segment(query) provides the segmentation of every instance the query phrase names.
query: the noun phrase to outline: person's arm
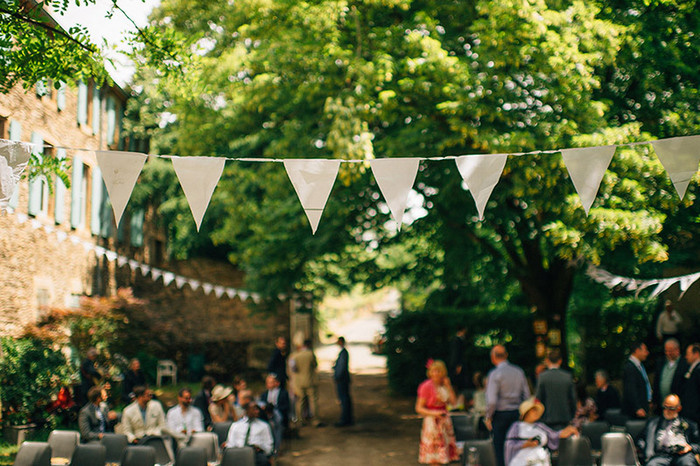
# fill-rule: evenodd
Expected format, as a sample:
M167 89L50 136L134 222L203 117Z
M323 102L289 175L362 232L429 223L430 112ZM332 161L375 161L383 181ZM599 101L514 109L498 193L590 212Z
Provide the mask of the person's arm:
M495 412L496 407L496 403L498 392L498 388L497 386L498 382L496 374L492 373L488 377L487 382L485 399L486 397L486 410L484 419L484 423L488 430L490 431L492 427L492 419Z
M426 406L426 400L419 396L416 402L415 409L416 413L422 416L441 416L446 415L446 411L440 410L428 409Z
M193 408L195 413L194 420L194 425L192 429L195 432L204 432L204 421L202 412L197 408Z
M132 425L130 412L126 408L122 415L122 424L123 432L127 437L129 443L134 443L137 439L134 433L133 425Z

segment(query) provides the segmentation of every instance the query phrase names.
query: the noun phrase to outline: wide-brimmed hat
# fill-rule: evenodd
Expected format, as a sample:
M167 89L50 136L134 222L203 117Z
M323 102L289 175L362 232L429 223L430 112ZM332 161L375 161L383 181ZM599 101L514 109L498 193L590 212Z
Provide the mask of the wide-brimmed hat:
M538 420L542 415L544 413L545 409L544 405L538 400L533 397L522 402L519 407L520 419L522 420L527 412L533 409L537 410Z
M212 391L211 398L212 402L216 402L222 400L226 398L231 394L233 390L229 387L225 387L221 385L216 385Z

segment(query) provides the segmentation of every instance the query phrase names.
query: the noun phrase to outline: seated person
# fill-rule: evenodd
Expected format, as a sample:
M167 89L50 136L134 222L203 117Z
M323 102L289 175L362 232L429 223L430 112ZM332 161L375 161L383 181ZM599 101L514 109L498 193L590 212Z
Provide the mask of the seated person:
M697 464L695 456L700 453L700 435L698 431L698 425L694 422L679 416L681 409L680 398L672 393L665 398L662 405L663 413L662 417L654 417L647 422L644 429L637 439L638 452L645 465L660 466L693 466Z
M597 390L594 400L597 408L598 418L601 420L606 420L605 417L606 412L611 409L618 409L621 407L620 396L617 390L613 386L609 384L609 377L606 371L601 369L595 372L595 383Z
M236 415L236 419L242 419L246 414L245 406L254 399L252 391L247 389L243 389L238 392L236 403L233 406Z
M87 394L88 402L80 411L79 416L79 428L82 442L87 442L95 440L100 440L106 432L113 432L115 423L117 419L117 414L113 411L108 411L100 405L104 400L104 393L102 387L98 386L94 386L89 389Z
M597 407L594 400L589 396L584 382L579 382L576 386L576 394L577 398L576 405L576 411L574 417L570 424L579 429L585 424L594 421L598 418Z
M185 446L194 432L204 432L204 420L202 412L197 408L192 406L192 391L188 388L182 388L178 393L178 405L168 410L166 419L169 430L174 433L179 447Z
M290 405L289 396L286 390L281 388L281 384L276 374L271 373L267 375L265 382L266 390L261 395L260 400L265 407L271 408L271 412L268 419L272 428L275 442L275 449L278 450L281 444L284 431L287 429L289 416Z
M162 406L158 401L152 400L152 392L147 387L139 386L134 388L135 401L128 405L124 410L122 416L122 423L123 431L130 443L138 443L143 437L150 436L164 436L162 435L174 436L166 423L165 416Z
M514 423L507 432L505 446L505 463L510 466L520 466L524 465L533 466L549 466L551 463L549 451L558 449L559 439L568 437L577 433L577 429L572 426L568 426L558 432L551 429L543 423L538 422L545 410L544 405L535 398L530 398L520 404L519 410L520 414L520 421Z
M254 448L255 452L255 462L256 466L265 466L270 464L270 458L273 453L274 444L272 433L270 427L266 422L259 419L260 409L258 405L253 401L249 401L245 406L244 404L246 416L232 424L227 437L226 444L227 447L240 447L249 446Z
M229 398L232 394L232 388L220 385L216 385L211 392L211 402L208 407L208 409L212 423L231 421L236 421L238 418L234 409L233 403L229 402Z

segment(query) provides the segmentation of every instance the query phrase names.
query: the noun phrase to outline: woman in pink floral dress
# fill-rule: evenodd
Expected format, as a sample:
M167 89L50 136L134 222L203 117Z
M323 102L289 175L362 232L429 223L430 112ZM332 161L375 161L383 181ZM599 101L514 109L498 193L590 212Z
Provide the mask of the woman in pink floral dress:
M419 462L423 464L429 464L433 465L444 464L459 460L460 456L456 444L452 422L448 414L447 404L455 404L456 397L447 374L447 370L444 362L429 360L427 366L428 379L421 384L418 389L418 396L415 408L416 412L423 417L419 453Z

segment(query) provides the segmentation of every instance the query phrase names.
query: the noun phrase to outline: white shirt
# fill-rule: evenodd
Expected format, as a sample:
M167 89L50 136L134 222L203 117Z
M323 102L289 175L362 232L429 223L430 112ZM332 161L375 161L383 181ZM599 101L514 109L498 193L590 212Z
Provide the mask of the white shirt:
M179 404L168 410L166 419L169 429L174 432L182 432L184 429L187 433L194 432L203 432L204 430L203 415L199 409L191 406L183 413L182 407Z
M274 389L268 391L267 396L267 403L271 404L276 407L280 391L279 387L275 388L272 388Z
M250 424L248 417L243 417L242 419L232 424L227 437L226 446L231 447L257 446L267 455L271 455L273 451L273 439L270 427L267 423L259 419L253 419ZM247 444L245 440L250 425Z

